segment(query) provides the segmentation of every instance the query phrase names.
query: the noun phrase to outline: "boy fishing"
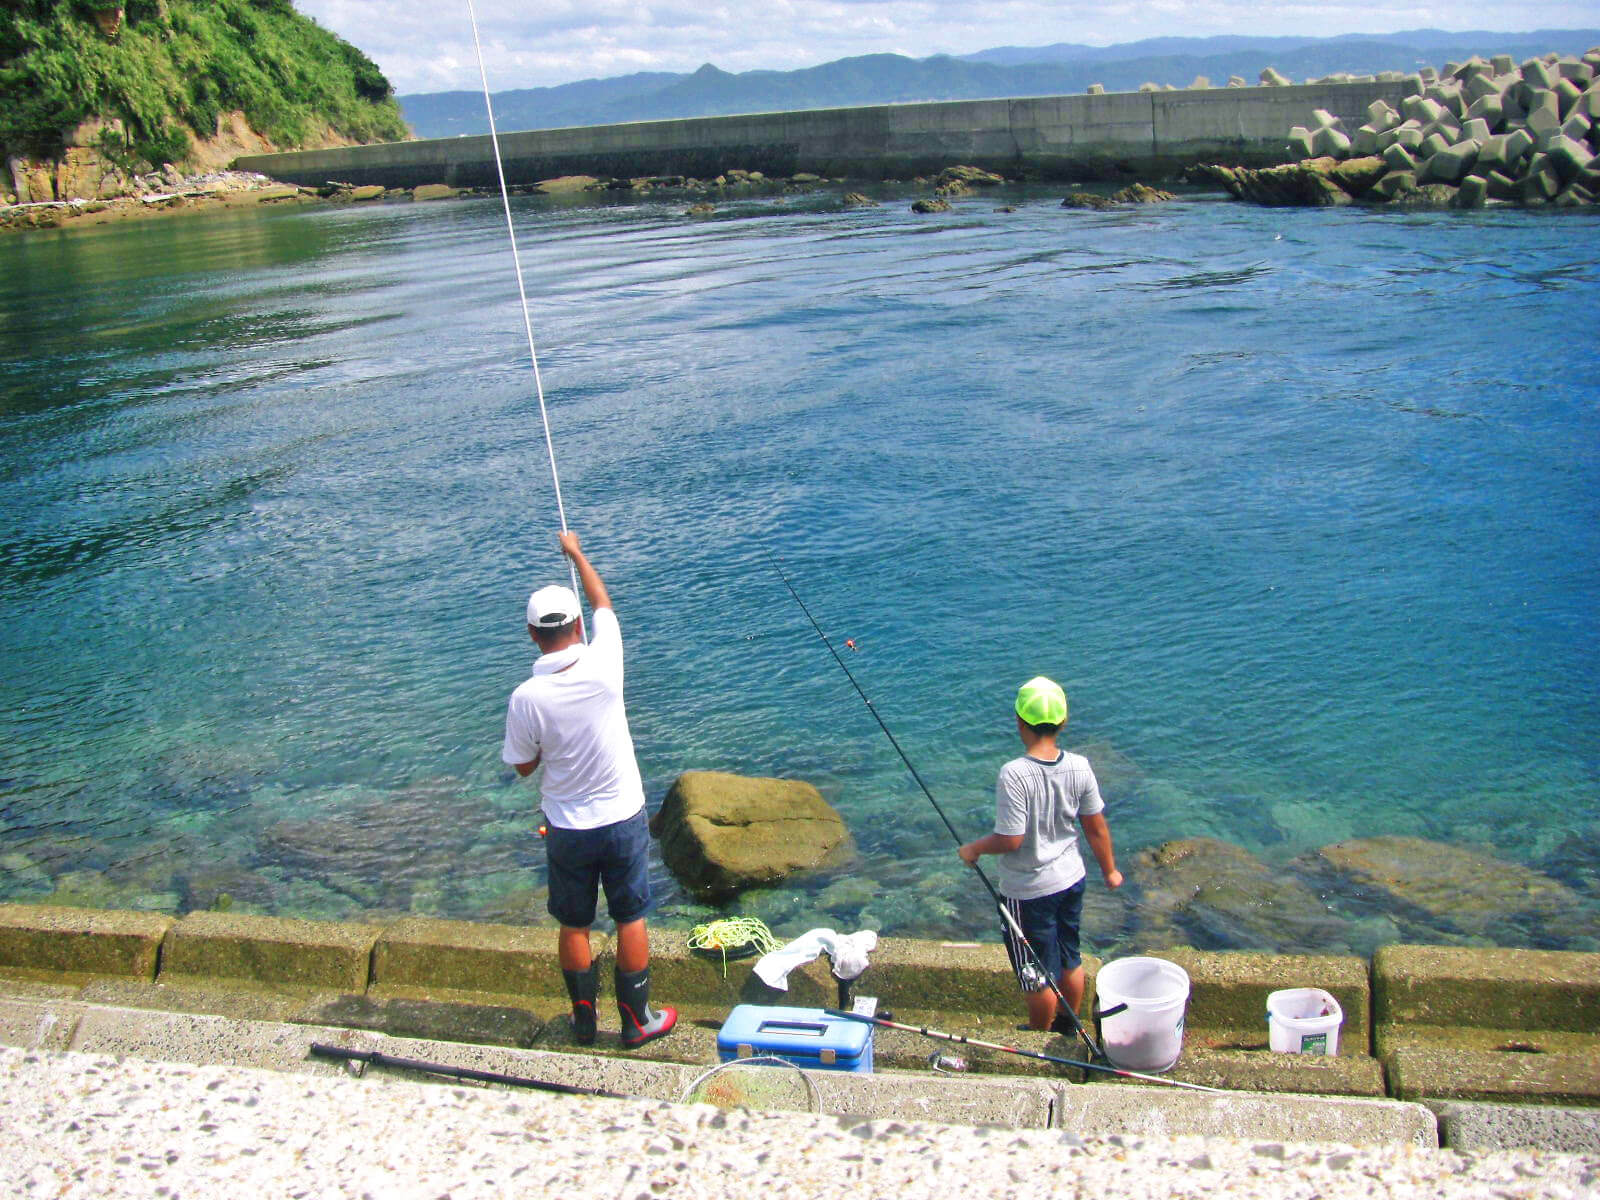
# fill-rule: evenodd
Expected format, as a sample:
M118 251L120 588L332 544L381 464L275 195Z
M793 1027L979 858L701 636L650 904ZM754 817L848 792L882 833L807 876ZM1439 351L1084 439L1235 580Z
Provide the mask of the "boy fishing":
M1086 872L1077 842L1075 823L1081 827L1108 887L1119 888L1124 880L1116 865L1111 835L1093 771L1085 757L1061 751L1056 742L1068 719L1068 703L1062 687L1041 675L1021 685L1015 703L1016 728L1025 753L1005 763L997 776L995 832L959 847L958 854L967 865L976 867L981 856L998 855L999 890L1046 974L1007 924L1002 930L1008 954L1025 995L1031 1028L1075 1033L1071 1018L1057 1012L1057 998L1050 981L1054 979L1074 1012L1080 1007L1085 983L1080 950L1080 924Z

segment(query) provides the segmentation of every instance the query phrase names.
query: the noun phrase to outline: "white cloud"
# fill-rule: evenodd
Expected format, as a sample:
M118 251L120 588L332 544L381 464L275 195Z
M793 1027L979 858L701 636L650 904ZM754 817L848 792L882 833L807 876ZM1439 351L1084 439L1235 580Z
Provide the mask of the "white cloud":
M691 71L707 61L733 73L755 69L789 70L869 53L961 54L1002 45L1039 46L1061 41L1105 45L1151 37L1232 34L1310 37L1423 28L1521 30L1588 27L1597 23L1593 0L1554 0L1550 3L1477 0L1406 6L1394 0L1264 3L1253 0L1150 0L1135 8L1100 0L1063 4L1040 0L993 0L979 7L968 0L752 0L740 5L663 0L475 0L491 86L496 89L545 86L641 71ZM478 88L478 75L466 0L296 0L298 9L361 48L380 65L401 93Z

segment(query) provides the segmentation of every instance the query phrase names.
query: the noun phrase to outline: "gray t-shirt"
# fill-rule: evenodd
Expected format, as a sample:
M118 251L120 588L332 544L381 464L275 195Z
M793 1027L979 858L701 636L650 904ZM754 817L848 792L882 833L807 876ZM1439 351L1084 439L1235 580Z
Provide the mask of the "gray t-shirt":
M1087 874L1077 844L1076 818L1103 812L1104 805L1092 770L1086 758L1062 751L1054 762L1046 762L1024 754L1001 767L996 786L996 835L1024 837L1019 849L998 857L999 891L1011 899L1031 899L1061 891L1078 882Z

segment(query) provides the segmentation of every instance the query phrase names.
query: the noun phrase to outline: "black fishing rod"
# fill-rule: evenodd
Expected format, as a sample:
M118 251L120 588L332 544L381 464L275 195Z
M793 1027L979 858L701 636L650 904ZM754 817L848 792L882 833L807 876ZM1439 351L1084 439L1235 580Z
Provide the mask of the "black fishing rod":
M562 1094L623 1099L628 1097L618 1093L493 1072L389 1055L381 1052L349 1049L315 1042L310 1045L311 1056L410 1070L448 1078L514 1086Z
M845 662L788 578L775 555L763 545L764 551L775 570L908 769L959 847L965 843L922 777ZM1051 977L1043 961L1006 905L1003 898L981 867L975 862L972 867L988 892L1017 943L1023 948L1035 969L1046 979L1058 1002L1058 1011L1066 1013L1094 1060L1106 1060L1105 1053L1090 1035L1055 979Z
M887 1018L834 1009L823 1009L831 1017L916 1033L922 1036L1015 1055L1085 1070L1100 1072L1123 1078L1133 1079L1216 1094L1223 1094L1223 1089L1127 1070L1103 1063L1087 1062L1044 1053L895 1021Z

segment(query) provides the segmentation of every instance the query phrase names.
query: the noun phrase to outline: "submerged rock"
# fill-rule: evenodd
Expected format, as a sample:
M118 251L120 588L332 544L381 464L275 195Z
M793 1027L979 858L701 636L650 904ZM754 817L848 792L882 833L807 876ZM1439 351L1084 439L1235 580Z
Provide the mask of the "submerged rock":
M818 893L816 900L818 906L832 912L851 914L865 907L878 897L879 885L870 878L858 875L850 875L835 881Z
M1135 938L1148 950L1184 943L1202 949L1234 949L1282 952L1327 952L1345 944L1345 925L1313 890L1292 877L1276 872L1239 846L1215 838L1198 837L1174 841L1138 852L1128 870L1129 884L1137 889Z
M198 864L187 870L180 870L173 880L180 894L179 912L215 910L226 911L238 908L242 911L268 913L276 912L277 896L273 880L258 872L233 864L215 864Z
M0 874L4 879L4 885L0 889L0 898L10 899L26 895L41 895L49 892L53 886L50 874L28 856L18 851L0 853Z
M951 211L951 205L946 199L935 198L933 199L918 199L911 204L911 211L924 214L939 213Z
M679 776L651 824L660 838L663 861L685 888L701 899L724 899L752 887L769 886L795 874L841 864L854 850L843 820L812 785L802 781L740 776L724 772L692 771Z
M1096 193L1080 190L1073 190L1061 201L1061 206L1065 208L1080 208L1100 210L1117 207L1119 203L1110 197Z
M70 907L102 909L127 909L143 911L173 912L177 910L180 898L175 891L143 889L113 879L104 873L91 870L78 870L64 873L54 879L55 891L41 898L40 903Z
M1579 896L1559 881L1525 866L1497 859L1474 849L1404 835L1354 839L1321 848L1306 860L1307 870L1323 878L1344 905L1388 914L1410 938L1433 940L1452 934L1510 945L1563 949L1593 938L1593 922Z
M854 192L847 192L841 200L846 207L878 207L879 203L863 194Z
M279 821L262 832L255 867L280 863L289 873L316 882L370 910L410 911L412 894L472 875L527 869L532 860L531 849L507 834L491 841L484 833L502 820L501 812L448 786L418 787L303 818Z
M1585 832L1568 834L1542 861L1541 865L1548 874L1580 891L1600 900L1600 822Z

